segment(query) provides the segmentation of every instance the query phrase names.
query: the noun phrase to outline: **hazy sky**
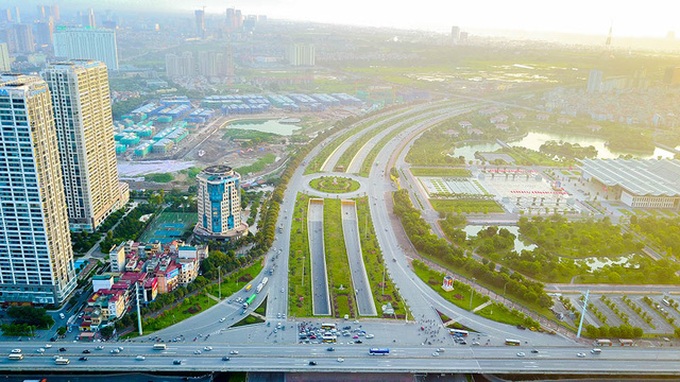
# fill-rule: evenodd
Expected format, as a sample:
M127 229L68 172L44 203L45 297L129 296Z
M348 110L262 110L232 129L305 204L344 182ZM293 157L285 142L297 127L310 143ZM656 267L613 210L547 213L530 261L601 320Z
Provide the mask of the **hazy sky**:
M162 9L183 8L190 16L193 10L205 6L207 13L224 15L226 8L235 7L241 9L244 14L264 14L271 18L344 24L419 29L448 32L453 24L472 31L483 29L506 30L545 31L606 35L611 24L615 36L664 37L670 31L674 31L680 39L680 0L416 0L180 0L0 0L0 8L4 8L1 3L19 6L29 12L33 12L36 4L59 4L66 8L70 5L80 8L92 7L96 10L109 9L122 9L131 10L138 7L154 10Z
M550 31L605 35L612 23L615 36L642 36L663 37L669 32L680 28L680 0L647 0L643 1L623 0L421 0L263 0L192 0L182 2L182 7L195 8L205 5L207 13L218 13L229 7L239 8L246 14L265 14L269 17L335 23L435 30L443 32L449 30L452 25L473 29L501 29Z

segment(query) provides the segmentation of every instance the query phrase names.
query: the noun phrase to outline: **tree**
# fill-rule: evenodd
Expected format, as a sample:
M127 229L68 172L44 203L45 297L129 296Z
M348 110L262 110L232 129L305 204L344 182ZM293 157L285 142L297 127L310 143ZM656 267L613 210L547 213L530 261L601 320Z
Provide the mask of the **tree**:
M115 331L115 326L111 325L104 327L100 330L100 335L107 340L111 338Z

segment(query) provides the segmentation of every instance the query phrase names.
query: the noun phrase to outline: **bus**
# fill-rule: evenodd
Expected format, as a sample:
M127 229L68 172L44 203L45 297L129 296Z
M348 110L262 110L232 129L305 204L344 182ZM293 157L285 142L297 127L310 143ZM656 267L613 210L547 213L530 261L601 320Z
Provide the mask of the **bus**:
M634 345L634 341L631 339L619 339L619 342L620 346L632 346Z
M55 359L55 364L60 365L68 365L70 362L71 361L67 358L60 357Z
M17 360L15 361L23 360L24 356L23 354L19 353L11 353L13 354L9 354L8 359L11 360Z
M252 284L248 284L245 289L245 291L250 291L252 288Z
M597 339L594 343L594 345L598 347L607 346L612 346L612 344L611 340L607 339Z
M467 337L469 334L469 332L465 330L455 329L450 329L450 334L456 337Z
M167 345L163 343L157 343L153 345L153 350L167 350Z
M256 299L257 295L256 293L252 295L243 303L243 309L247 309L253 302Z
M337 341L337 337L336 335L328 334L324 334L322 337L322 342L325 343L336 343Z
M336 325L332 323L322 323L321 325L321 329L326 330L334 330L336 329Z
M521 341L513 339L506 339L505 341L505 345L512 346L519 346L521 345Z
M369 351L369 355L388 355L390 351L389 348L370 348Z

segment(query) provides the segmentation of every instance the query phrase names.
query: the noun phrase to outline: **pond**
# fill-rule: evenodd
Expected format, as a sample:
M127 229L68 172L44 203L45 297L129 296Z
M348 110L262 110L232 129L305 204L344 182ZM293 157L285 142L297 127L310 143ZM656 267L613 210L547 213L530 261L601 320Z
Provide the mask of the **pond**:
M550 140L568 142L573 144L577 143L582 146L591 146L595 147L598 153L597 159L613 159L629 153L623 152L612 152L606 144L605 140L598 138L574 135L565 135L553 133L537 132L533 131L528 133L525 137L518 141L508 142L509 146L522 147L538 151L541 145ZM493 142L482 143L459 147L455 148L451 157L465 156L466 161L475 160L474 153L478 151L483 152L492 152L501 148L500 144ZM641 155L633 153L632 155L640 159L673 158L674 154L669 151L656 147L652 155Z
M507 229L511 233L516 237L514 241L514 250L519 253L523 250L532 250L537 247L535 244L526 244L519 239L519 226L510 226L498 225L499 230L503 228ZM462 229L464 230L468 236L476 236L481 230L485 229L490 226L469 225Z
M604 268L604 267L616 264L617 265L622 265L627 264L633 255L628 256L622 256L615 258L601 258L593 257L577 260L578 263L584 263L590 267L590 272Z
M300 129L301 127L294 124L287 123L283 123L279 120L241 120L228 124L229 129L230 128L249 130L254 130L262 132L271 133L286 136L292 135L295 131Z

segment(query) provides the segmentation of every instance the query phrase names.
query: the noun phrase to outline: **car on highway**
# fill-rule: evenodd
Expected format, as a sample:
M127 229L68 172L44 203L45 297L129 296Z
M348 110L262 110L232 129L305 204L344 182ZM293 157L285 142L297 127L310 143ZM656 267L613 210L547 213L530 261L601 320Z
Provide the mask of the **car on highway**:
M48 349L52 347L52 345L48 343L43 347L46 349Z
M88 357L84 356L83 356L79 358L79 361L87 361L88 359Z
M313 361L309 361L308 365L309 364L311 366L316 366L317 364L317 362Z
M173 364L176 365L182 365L184 362L184 360L175 359L174 361L173 359Z
M523 352L518 352L516 353L517 357L524 357L527 355Z
M113 349L109 352L112 354L119 354L120 352L120 350L116 348Z
M532 353L536 354L540 352L539 351L538 349L532 349L531 352Z
M230 359L230 357L228 356L223 356L222 359L222 361L229 361Z
M214 349L210 346L206 346L202 349L205 351L210 351Z
M81 352L84 354L89 354L92 352L88 349L86 349Z
M239 351L237 350L231 350L230 353L232 355L238 355L239 353Z
M440 353L436 351L432 353L432 356L436 357L440 355Z
M335 348L333 347L329 347L325 350L330 351L335 351Z
M194 351L193 354L198 355L200 355L202 353L200 349L199 351L198 349Z
M45 351L45 349L43 348L39 348L35 351L39 353L44 353Z
M370 339L374 338L374 334L366 334L365 337L366 339Z
M445 348L437 348L436 351L442 353L440 352L445 352Z
M22 353L22 350L17 348L16 349L12 349L11 352L13 354L18 354Z
M344 360L343 358L337 358L337 362L341 363L345 361Z
M226 317L222 317L219 321L221 323L223 323L226 319Z
M361 344L364 342L361 340L355 340L354 343L357 344Z
M68 350L64 347L63 347L59 348L60 353L61 352L64 352Z
M586 356L587 355L583 352L578 352L577 355L577 357L582 358Z
M147 358L146 357L142 355L138 355L135 359L138 361L143 361Z
M99 345L94 349L99 350L103 350L104 348L104 346L100 345Z

